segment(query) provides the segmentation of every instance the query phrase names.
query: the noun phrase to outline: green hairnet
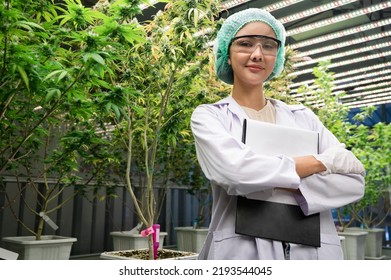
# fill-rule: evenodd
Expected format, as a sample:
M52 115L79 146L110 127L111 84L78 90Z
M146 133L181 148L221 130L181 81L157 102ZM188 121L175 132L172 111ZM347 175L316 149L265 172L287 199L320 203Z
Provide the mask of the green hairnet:
M285 47L284 49L286 35L284 25L268 12L264 10L255 8L248 8L250 9L243 10L233 14L226 19L218 33L216 41L214 45L215 59L216 73L219 79L229 84L233 84L234 79L232 66L228 64L229 54L229 45L232 40L240 29L250 22L259 21L266 23L274 30L277 39L281 41L281 46L278 51L274 68L270 76L265 81L269 80L279 75L283 70L285 58Z

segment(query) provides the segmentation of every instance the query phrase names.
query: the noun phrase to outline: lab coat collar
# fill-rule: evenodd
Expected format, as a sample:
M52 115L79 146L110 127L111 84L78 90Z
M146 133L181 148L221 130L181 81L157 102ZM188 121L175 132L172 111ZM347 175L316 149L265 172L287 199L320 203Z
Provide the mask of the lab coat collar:
M248 117L247 116L245 112L242 108L231 95L215 103L217 106L226 105L227 105L229 111L239 119L240 123L243 123L244 119Z
M295 117L294 112L297 111L304 110L306 106L300 105L288 105L280 100L267 98L272 102L276 109L276 123L279 124L294 127L298 127L295 121ZM236 116L242 124L247 116L245 112L239 104L235 100L232 96L229 96L216 102L214 106L222 106L227 105L232 114Z
M292 127L298 127L298 126L295 119L295 114L293 114L297 111L303 110L306 108L302 105L288 105L285 103L281 101L273 99L274 105L276 109L276 124L284 125Z

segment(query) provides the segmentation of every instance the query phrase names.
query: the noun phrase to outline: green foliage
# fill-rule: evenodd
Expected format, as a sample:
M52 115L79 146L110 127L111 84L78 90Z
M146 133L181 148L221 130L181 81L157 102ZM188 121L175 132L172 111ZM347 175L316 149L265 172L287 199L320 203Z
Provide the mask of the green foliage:
M311 88L305 85L298 89L298 93L304 95L305 99L305 104L313 110L323 123L341 142L346 143L350 137L349 133L354 126L348 120L349 108L341 103L338 99L344 95L344 92L334 96L332 89L334 86L334 74L328 70L329 61L321 61L318 66L313 69L314 76L316 77L314 84Z
M123 176L140 220L147 228L157 221L169 182L180 182L179 176L185 176L191 172L189 162L180 161L194 149L190 144L192 140L189 126L190 116L196 105L210 95L210 91L206 86L206 81L210 79L206 73L210 73L211 48L206 44L214 38L215 33L204 33L203 31L210 28L214 30L214 20L219 10L218 1L201 1L189 0L185 1L172 1L150 21L141 26L147 36L144 40L137 42L125 49L121 59L116 60L116 77L110 77L110 82L115 85L117 94L114 98L105 95L104 100L110 99L105 108L111 111L109 121L115 128L110 132L113 146L118 152L124 151L124 156L115 171ZM120 6L112 6L120 15L126 12L118 10ZM115 30L115 23L110 27ZM135 190L140 187L140 194ZM108 9L103 6L98 9ZM196 155L191 155L193 160Z
M389 194L391 183L390 165L391 161L390 145L391 135L391 124L377 123L371 128L361 125L358 126L355 131L355 145L352 150L363 163L366 170L366 176L365 181L366 185L364 198L358 202L352 205L351 212L352 217L362 224L366 228L380 226L390 213L390 202L387 198Z
M361 112L354 117L356 123L352 123L348 119L349 108L338 100L343 94L335 96L332 92L334 77L332 72L328 71L328 66L330 62L326 61L320 63L314 70L315 80L314 87L302 86L298 91L307 97L307 104L318 116L328 129L358 157L366 169L364 197L359 201L338 210L339 216L341 226L345 227L356 221L363 225L366 228L379 226L390 213L390 205L386 198L388 195L391 180L390 167L391 160L390 145L391 128L390 124L378 123L372 127L365 126L359 123L372 114L375 109L374 107L363 108ZM346 224L345 220L345 215L349 215L351 220Z
M285 58L284 69L282 73L277 77L268 82L264 85L265 95L271 98L277 99L285 102L289 104L297 103L296 102L289 93L289 87L295 77L293 74L295 69L294 68L295 57L297 56L297 52L288 46L286 47Z
M79 0L67 0L60 4L50 1L13 1L7 0L0 7L0 174L15 177L19 180L27 177L28 187L37 192L37 198L41 203L41 208L37 212L34 207L26 206L38 216L40 211L50 214L64 205L53 203L66 187L78 185L72 196L85 193L87 187L96 193L96 185L105 186L106 174L119 157L111 148L110 138L103 137L101 131L113 111L120 116L119 109L126 100L125 96L132 94L132 90L122 90L113 82L118 76L118 61L127 58L128 50L139 41L145 41L143 31L137 23L113 9L102 11L84 7ZM29 228L21 221L26 228L39 239L43 229L42 218L37 228L33 229ZM37 181L43 182L45 187L43 192L37 188ZM12 202L9 198L8 205L14 214ZM111 194L112 190L108 188L106 193ZM24 192L20 187L20 196Z

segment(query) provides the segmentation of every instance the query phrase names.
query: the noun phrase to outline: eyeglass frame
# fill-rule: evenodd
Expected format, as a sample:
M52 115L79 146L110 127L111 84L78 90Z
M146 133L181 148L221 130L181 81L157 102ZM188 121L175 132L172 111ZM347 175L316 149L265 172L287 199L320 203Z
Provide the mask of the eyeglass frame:
M232 38L229 44L228 50L229 50L233 42L239 39L248 37L251 38L259 38L270 39L276 42L277 44L277 53L280 48L282 43L281 42L281 41L275 38L264 35L241 35L243 36L239 36Z

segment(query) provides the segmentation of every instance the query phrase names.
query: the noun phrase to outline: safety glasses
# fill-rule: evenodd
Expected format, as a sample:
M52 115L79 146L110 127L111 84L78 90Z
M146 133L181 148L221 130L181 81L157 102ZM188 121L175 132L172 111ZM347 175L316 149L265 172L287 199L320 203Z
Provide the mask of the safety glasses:
M281 41L274 38L262 35L245 35L241 36L235 37L231 40L230 45L232 51L239 53L246 53L250 54L254 52L259 45L263 54L266 55L276 56L279 49L281 45Z

